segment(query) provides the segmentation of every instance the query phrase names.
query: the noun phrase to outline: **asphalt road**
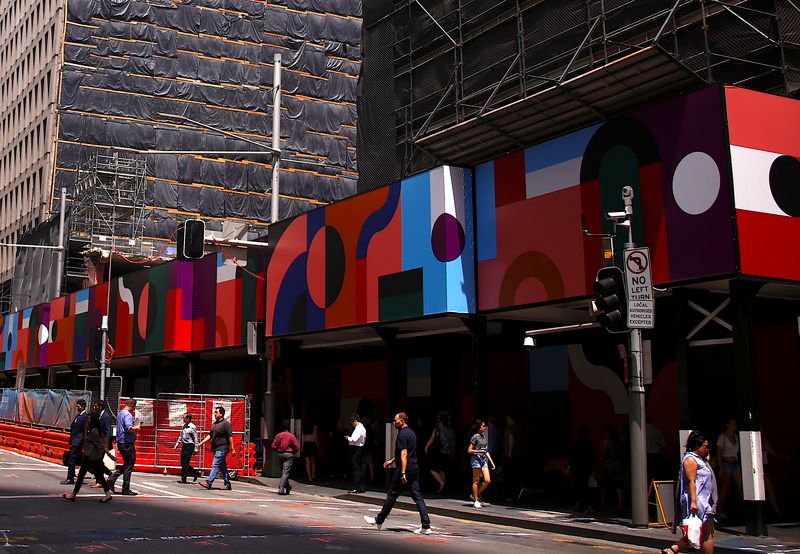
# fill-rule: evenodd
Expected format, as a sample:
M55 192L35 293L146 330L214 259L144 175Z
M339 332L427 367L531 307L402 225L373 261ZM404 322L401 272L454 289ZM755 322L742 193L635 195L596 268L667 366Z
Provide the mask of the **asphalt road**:
M136 497L115 496L111 503L99 504L103 492L85 485L74 504L59 496L72 488L57 484L66 474L64 467L0 450L0 544L6 551L49 552L171 552L261 552L274 549L289 553L329 551L366 552L500 552L507 554L522 552L641 552L642 548L435 516L432 522L434 534L423 537L412 532L420 524L417 513L395 509L381 531L366 525L362 516L377 514L377 507L348 501L294 493L289 497L278 496L275 490L263 486L234 482L232 491L206 490L196 485L176 484L176 476L134 473L132 488L141 494ZM213 486L222 487L219 479Z

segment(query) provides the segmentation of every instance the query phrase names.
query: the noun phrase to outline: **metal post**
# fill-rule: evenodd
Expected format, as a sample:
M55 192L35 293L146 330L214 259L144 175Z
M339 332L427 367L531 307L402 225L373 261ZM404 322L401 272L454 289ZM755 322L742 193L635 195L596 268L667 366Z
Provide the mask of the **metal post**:
M57 298L61 296L61 291L63 275L63 269L65 256L64 249L64 232L65 220L66 188L62 187L61 192L59 222L59 229L58 248L56 274L55 293L54 298Z
M263 453L263 457L262 475L273 477L278 477L278 457L268 447L270 440L275 428L275 406L273 388L273 374L275 346L273 342L268 342L264 358L266 374L266 387L263 398L263 410L265 431L262 437Z
M632 522L635 526L647 526L649 522L647 490L646 425L646 417L645 394L643 379L643 373L644 363L643 358L641 329L636 328L630 330L630 349L629 404L629 430L631 465L631 490L632 500L631 504ZM633 204L633 191L631 187L624 187L622 195L627 216L628 240L625 244L625 249L635 248L632 226Z
M101 328L100 363L100 399L105 401L106 391L106 375L107 369L106 348L108 332L108 315L104 315L102 318Z
M272 186L271 199L271 223L276 223L279 219L279 177L280 155L280 128L281 86L281 54L277 52L274 56L273 89L273 116L272 147L279 152L273 158Z

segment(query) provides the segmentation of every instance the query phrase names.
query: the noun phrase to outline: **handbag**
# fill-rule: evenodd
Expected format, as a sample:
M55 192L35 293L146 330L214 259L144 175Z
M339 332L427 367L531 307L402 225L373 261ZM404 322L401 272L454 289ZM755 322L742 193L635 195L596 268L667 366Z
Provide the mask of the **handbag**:
M69 467L70 465L70 458L71 450L67 450L62 454L61 461L62 465Z
M692 549L700 549L702 545L702 521L696 514L692 514L682 521L682 528L684 536L686 536Z

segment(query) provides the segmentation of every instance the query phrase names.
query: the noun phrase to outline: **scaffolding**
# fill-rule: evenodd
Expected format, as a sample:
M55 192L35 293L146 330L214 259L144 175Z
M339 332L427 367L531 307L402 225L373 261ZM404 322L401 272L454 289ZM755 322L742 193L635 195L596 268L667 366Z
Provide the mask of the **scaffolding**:
M365 143L378 142L361 160L359 191L444 163L471 165L710 83L724 83L793 97L800 88L800 4L795 0L504 0L489 3L478 0L406 0L397 3L384 0L365 7L365 50L379 54L365 60L364 74L391 74L373 86L364 80L364 103L380 98L385 107L359 109L359 126ZM385 101L387 85L395 91L393 105ZM386 119L394 121L394 128L387 133ZM377 163L368 164L371 155Z
M115 153L111 155L95 155L79 171L75 187L71 194L72 206L69 225L69 256L66 275L73 278L87 278L86 258L98 254L104 257L113 253L138 257L151 257L154 252L153 242L142 240L145 216L146 160L124 157Z

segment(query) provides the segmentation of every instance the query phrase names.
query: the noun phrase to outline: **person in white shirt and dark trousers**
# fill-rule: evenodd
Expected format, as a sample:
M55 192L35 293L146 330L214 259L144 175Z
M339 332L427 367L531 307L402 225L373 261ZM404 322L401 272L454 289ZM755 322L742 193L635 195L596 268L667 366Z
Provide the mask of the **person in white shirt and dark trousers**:
M350 419L352 427L354 428L353 433L349 436L345 436L350 446L350 450L353 472L353 479L354 489L349 492L354 493L361 493L365 492L365 478L362 463L363 450L366 438L366 430L358 414L353 414Z
M196 427L192 422L192 415L188 412L183 415L183 426L174 447L175 450L181 444L181 466L182 468L181 479L177 482L186 484L189 475L193 476L193 482L197 481L199 475L197 470L191 466L191 458L198 450L199 439Z

